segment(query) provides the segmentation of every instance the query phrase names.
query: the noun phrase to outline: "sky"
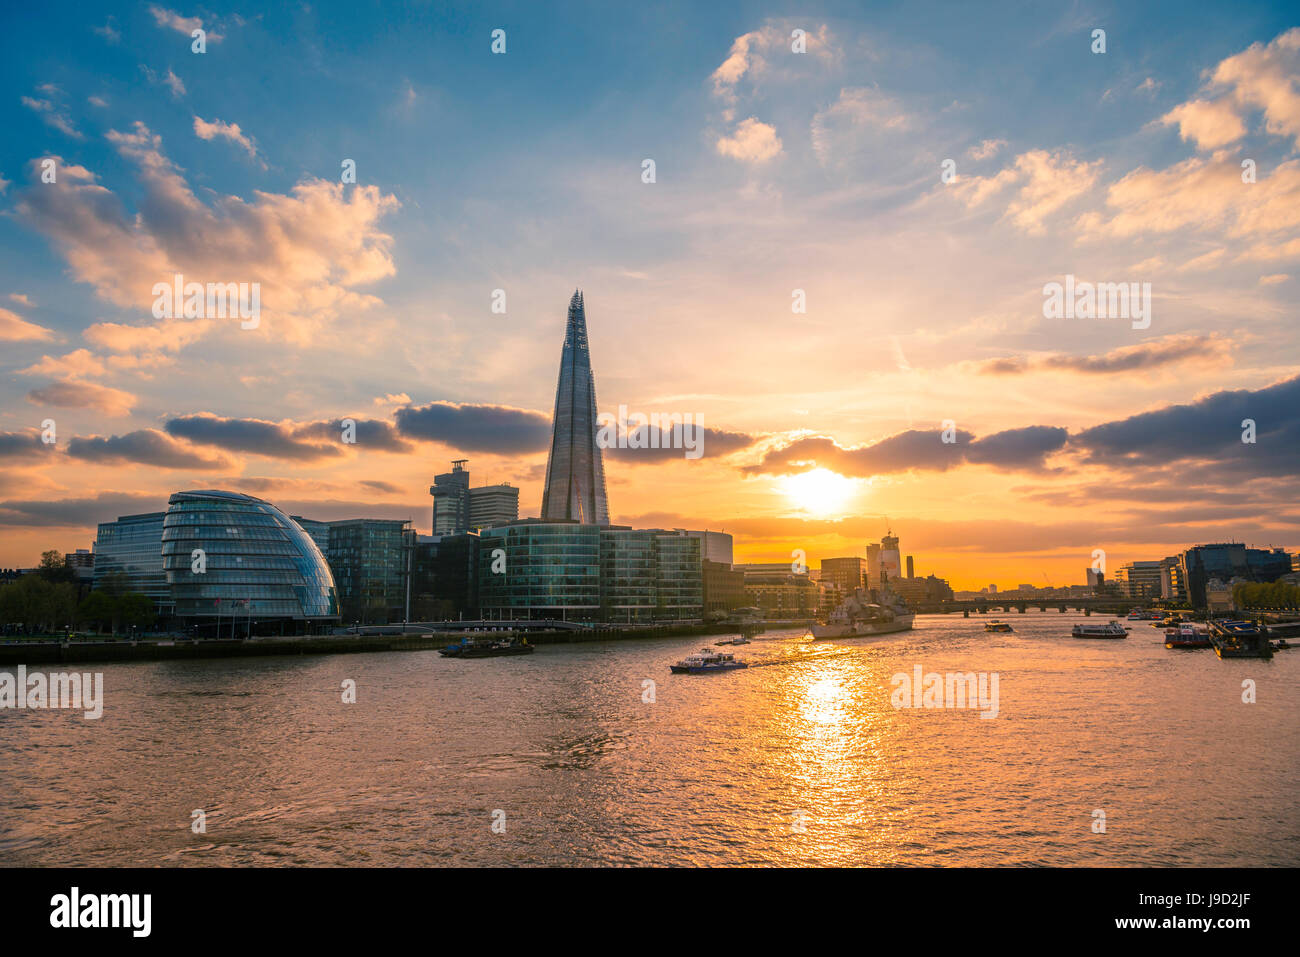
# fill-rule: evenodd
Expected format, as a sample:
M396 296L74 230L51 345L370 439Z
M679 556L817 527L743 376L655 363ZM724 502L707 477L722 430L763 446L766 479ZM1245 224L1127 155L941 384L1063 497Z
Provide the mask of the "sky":
M432 477L467 457L473 484L516 483L523 516L538 515L567 302L583 289L599 408L695 416L705 427L703 451L609 449L605 463L612 521L633 526L711 528L734 534L738 562L858 555L891 526L918 569L962 588L1082 583L1098 549L1111 568L1214 540L1300 549L1300 308L1300 18L1288 4L414 4L290 3L277 9L78 3L5 7L0 51L0 566L34 566L42 550L89 548L98 522L164 507L170 492L201 487L245 491L309 518L407 518L429 531ZM156 282L258 283L259 319L157 315ZM1150 291L1147 314L1054 315L1044 287L1133 282Z

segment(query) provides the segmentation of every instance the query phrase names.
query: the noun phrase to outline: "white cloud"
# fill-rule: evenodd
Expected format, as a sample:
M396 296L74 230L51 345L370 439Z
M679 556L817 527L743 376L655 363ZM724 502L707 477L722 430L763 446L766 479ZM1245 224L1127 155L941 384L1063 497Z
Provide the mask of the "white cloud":
M772 126L751 117L739 123L733 135L720 137L715 146L719 153L747 163L763 163L780 154L782 150L782 142Z
M247 136L243 132L238 124L227 123L217 118L209 122L195 115L193 126L195 134L201 139L208 141L218 138L226 139L238 145L246 151L250 157L266 165L261 160L254 142Z

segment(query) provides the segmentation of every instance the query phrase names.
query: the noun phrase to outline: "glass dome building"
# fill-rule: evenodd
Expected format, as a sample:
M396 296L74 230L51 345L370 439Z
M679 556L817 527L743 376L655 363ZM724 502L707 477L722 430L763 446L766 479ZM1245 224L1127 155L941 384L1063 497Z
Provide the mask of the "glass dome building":
M203 619L229 616L248 620L248 629L274 621L279 631L294 621L294 631L308 623L335 620L339 617L337 593L330 567L314 541L299 524L270 503L248 495L224 491L186 491L173 494L163 521L162 540L163 567L178 618Z

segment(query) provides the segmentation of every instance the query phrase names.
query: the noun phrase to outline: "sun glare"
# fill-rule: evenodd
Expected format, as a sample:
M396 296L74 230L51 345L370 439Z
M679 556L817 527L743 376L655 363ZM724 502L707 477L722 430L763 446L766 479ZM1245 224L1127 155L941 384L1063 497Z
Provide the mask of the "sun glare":
M840 515L845 512L859 488L858 480L847 478L824 468L817 468L810 471L784 478L782 490L792 503L810 514L823 517Z

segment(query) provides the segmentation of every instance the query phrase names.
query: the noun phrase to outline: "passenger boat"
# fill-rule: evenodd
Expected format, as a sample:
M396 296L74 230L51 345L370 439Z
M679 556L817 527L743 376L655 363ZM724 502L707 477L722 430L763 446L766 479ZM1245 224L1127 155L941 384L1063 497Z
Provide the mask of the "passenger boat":
M712 649L706 647L699 652L688 656L684 659L670 666L671 672L677 674L685 673L694 674L704 674L737 669L747 668L747 663L738 660L730 653L717 652Z
M742 645L751 643L750 639L742 635L741 636L729 639L723 639L714 643L718 645Z
M534 653L535 647L528 642L526 638L506 637L489 638L466 636L460 642L438 650L441 655L446 657L475 658L529 654Z
M903 602L890 592L886 591L881 603L871 601L866 590L858 588L829 614L826 624L814 624L811 629L814 639L866 637L892 634L912 629L915 615L908 610Z
M1220 619L1209 622L1209 635L1216 653L1220 659L1235 658L1261 658L1268 659L1273 656L1273 648L1262 629L1253 622L1248 621Z
M997 619L993 619L985 623L984 627L984 631L988 633L1013 633L1014 630L1010 624Z
M1197 631L1191 623L1185 623L1176 628L1170 628L1166 631L1165 644L1166 649L1194 649L1212 647L1209 636L1205 633Z
M1159 613L1149 611L1139 608L1133 608L1127 616L1127 620L1159 621L1162 617Z
M1127 637L1128 633L1126 628L1117 620L1112 620L1105 625L1093 624L1077 624L1073 626L1072 633L1073 637L1078 638L1113 639L1122 639Z

